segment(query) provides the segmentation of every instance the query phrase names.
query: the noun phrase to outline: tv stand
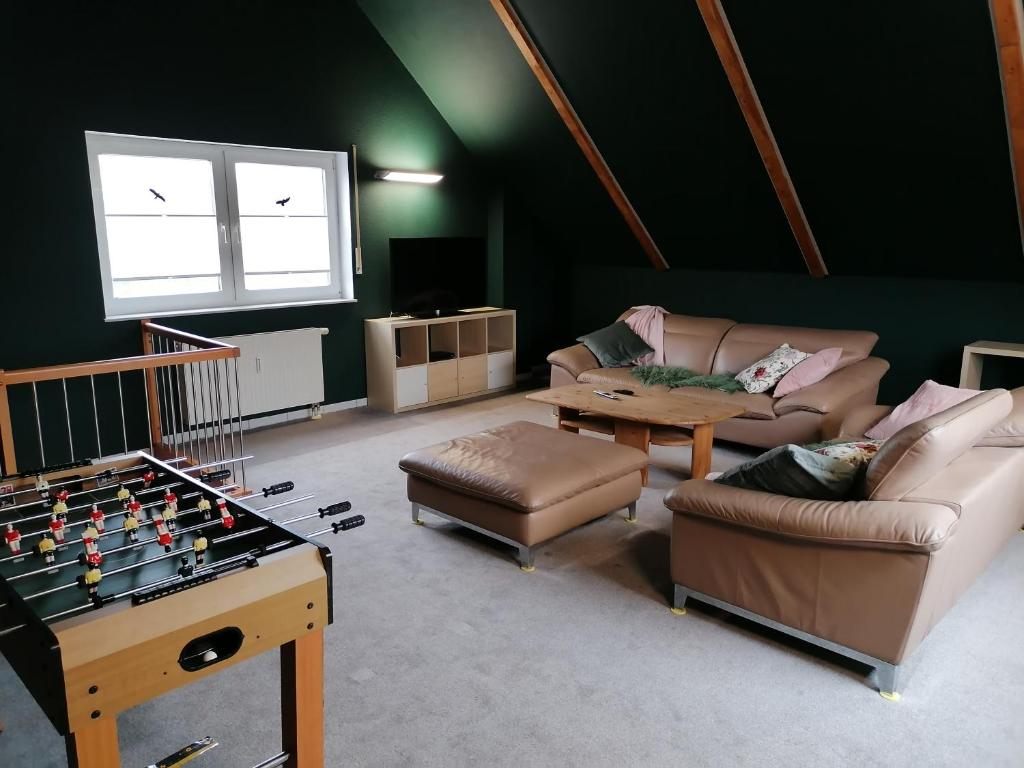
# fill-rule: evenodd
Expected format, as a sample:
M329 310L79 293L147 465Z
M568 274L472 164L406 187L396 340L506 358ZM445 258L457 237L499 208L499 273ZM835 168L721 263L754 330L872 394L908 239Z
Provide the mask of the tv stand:
M515 384L516 314L514 310L483 307L458 311L450 316L419 318L409 316L369 319L365 321L367 384L367 399L370 407L393 413L464 400L513 389Z

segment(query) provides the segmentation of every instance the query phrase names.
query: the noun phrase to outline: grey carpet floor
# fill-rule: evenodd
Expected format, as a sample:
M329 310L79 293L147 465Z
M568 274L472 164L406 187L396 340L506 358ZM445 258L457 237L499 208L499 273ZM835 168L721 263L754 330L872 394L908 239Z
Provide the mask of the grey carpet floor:
M317 492L316 504L347 498L368 520L364 527L330 540L335 556L335 621L326 634L326 754L330 766L1024 766L1024 653L1024 535L1011 543L905 665L903 701L891 704L874 693L868 669L707 608L678 617L667 610L670 515L660 503L665 492L688 474L689 450L655 448L651 481L639 504L640 525L630 527L617 514L589 524L541 549L534 574L519 572L511 549L426 515L427 527L411 526L398 460L407 450L519 418L549 423L547 409L512 396L393 417L358 409L250 434L246 448L258 457L248 467L251 487L292 479L300 492ZM200 736L213 735L223 746L193 763L198 768L250 766L279 749L277 654L267 654L132 710L119 719L124 766L142 766ZM6 664L0 661L0 713L8 728L0 737L0 767L63 767L63 744ZM731 447L716 446L714 469L725 469L747 455Z

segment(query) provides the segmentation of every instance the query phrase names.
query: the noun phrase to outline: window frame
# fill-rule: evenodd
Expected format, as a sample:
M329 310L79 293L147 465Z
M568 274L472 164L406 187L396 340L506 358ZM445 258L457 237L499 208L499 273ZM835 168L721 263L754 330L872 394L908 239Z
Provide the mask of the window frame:
M355 302L348 153L182 140L85 131L105 316L106 321L165 316L212 313L319 304ZM130 155L145 157L173 157L211 161L212 165L221 285L221 292L125 298L114 297L99 158L103 154ZM328 286L253 290L245 289L243 252L234 165L238 162L319 167L325 170L325 187L330 255L330 282Z

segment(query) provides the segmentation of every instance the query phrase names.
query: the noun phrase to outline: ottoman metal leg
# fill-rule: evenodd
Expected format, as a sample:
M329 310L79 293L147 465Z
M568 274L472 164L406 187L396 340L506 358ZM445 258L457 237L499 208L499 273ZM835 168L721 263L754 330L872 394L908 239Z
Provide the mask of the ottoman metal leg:
M638 502L634 501L627 506L627 511L626 522L631 523L637 523L637 503Z
M677 615L686 615L686 610L685 605L689 595L688 591L680 585L676 584L674 585L673 604L671 608L671 612Z
M518 557L521 570L525 572L532 572L535 570L534 561L534 549L523 545L518 545Z
M411 511L412 523L416 525L424 525L424 523L419 517L421 507L416 503L411 503Z

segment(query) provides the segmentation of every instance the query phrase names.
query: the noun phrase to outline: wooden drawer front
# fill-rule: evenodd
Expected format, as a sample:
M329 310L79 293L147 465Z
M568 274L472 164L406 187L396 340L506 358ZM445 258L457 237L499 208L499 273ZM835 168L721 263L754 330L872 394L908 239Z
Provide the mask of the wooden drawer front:
M459 395L484 391L487 387L487 355L478 355L467 358L459 358L458 363L458 391Z
M514 353L511 350L488 354L488 365L487 388L493 389L510 386L514 383Z
M447 361L431 363L428 367L428 397L431 402L457 396L459 392L459 360L449 360Z
M410 367L400 368L396 371L395 407L398 408L425 403L428 399L427 365Z

